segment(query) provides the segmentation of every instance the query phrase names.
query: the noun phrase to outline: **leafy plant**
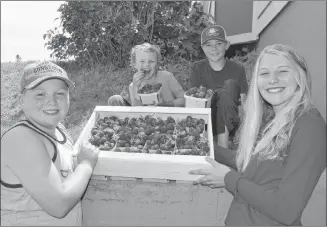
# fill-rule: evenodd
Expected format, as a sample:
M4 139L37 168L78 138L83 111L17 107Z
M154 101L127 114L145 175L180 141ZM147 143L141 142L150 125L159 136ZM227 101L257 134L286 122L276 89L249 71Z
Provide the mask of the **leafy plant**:
M68 1L61 5L58 10L61 14L60 18L62 29L55 28L48 30L43 37L46 41L45 46L52 51L51 57L54 57L59 60L74 59L81 65L88 65L93 67L96 64L106 64L110 63L119 68L127 66L129 62L130 49L134 46L146 42L156 44L160 46L164 57L174 60L181 57L188 60L192 60L201 58L203 53L200 47L200 34L203 28L210 24L214 23L211 15L204 13L202 4L197 2L192 5L190 1L82 1Z
M250 83L251 80L254 67L254 66L259 54L256 50L252 50L254 51L247 52L246 55L242 56L235 56L230 59L231 60L242 65L245 69L245 71L248 83Z

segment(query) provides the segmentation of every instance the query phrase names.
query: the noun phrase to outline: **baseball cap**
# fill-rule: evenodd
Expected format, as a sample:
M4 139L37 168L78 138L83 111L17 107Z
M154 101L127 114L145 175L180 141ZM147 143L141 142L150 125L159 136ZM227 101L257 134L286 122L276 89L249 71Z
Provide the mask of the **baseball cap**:
M40 62L33 63L26 66L23 70L21 79L20 83L21 93L22 91L23 93L24 89L32 89L34 88L43 82L50 79L59 79L65 82L69 88L74 88L74 84L68 77L66 71L57 65L49 61L38 61Z
M201 34L201 45L202 45L209 40L220 40L226 42L227 42L226 37L226 32L224 28L222 26L218 25L210 25L203 30Z

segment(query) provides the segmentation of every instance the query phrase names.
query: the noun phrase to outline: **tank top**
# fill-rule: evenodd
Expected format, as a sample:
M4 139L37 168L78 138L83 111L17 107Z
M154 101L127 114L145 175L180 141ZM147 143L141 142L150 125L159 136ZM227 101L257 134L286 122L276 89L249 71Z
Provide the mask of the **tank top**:
M32 198L21 184L8 184L1 180L1 225L27 225L34 226L38 225L67 226L82 226L82 214L81 201L62 219L56 218L50 215L38 205L36 201ZM59 124L57 128L64 138L63 141L57 141L36 126L31 122L27 120L20 121L3 134L4 134L15 127L20 126L24 126L29 128L42 135L50 141L54 148L54 154L52 161L60 174L62 181L64 181L74 170L72 149L73 151L73 142L63 125Z

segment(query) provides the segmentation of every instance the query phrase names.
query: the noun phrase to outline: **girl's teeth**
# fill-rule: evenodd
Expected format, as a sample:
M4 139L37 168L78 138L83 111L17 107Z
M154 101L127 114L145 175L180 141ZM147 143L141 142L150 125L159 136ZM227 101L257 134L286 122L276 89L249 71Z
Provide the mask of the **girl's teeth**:
M48 114L55 114L60 111L57 110L45 110L44 112Z
M279 92L285 89L283 88L272 88L267 90L269 91L267 92L273 92L271 93Z

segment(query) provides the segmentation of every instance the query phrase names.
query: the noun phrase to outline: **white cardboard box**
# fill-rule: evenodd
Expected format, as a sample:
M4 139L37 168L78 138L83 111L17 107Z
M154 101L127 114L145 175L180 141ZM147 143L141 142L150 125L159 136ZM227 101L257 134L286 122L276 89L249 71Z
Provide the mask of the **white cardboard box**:
M147 153L133 153L104 151L100 151L98 162L94 170L93 175L104 176L119 177L145 178L171 180L192 181L202 177L188 174L190 170L203 168L204 169L209 169L214 167L206 161L204 156L180 155L151 154ZM183 108L161 107L134 107L112 106L96 106L92 114L80 135L74 146L74 153L77 154L79 145L82 141L88 141L91 135L91 131L97 120L106 116L131 117L136 117L148 115L148 114L162 117L164 119L170 116L176 119L184 118L189 115L195 117L204 119L208 129L208 138L210 145L210 157L214 158L212 127L211 126L211 108ZM226 166L222 165L220 171L223 177L225 173L229 170Z

